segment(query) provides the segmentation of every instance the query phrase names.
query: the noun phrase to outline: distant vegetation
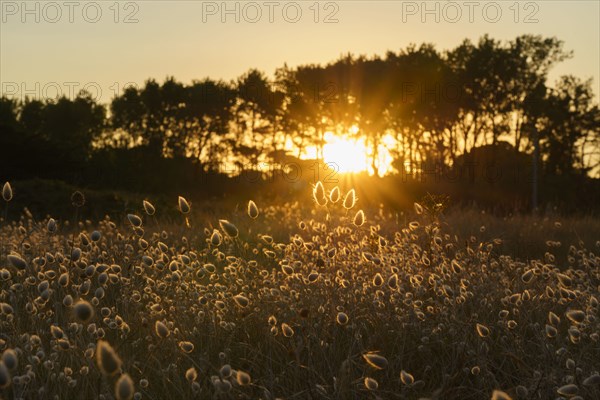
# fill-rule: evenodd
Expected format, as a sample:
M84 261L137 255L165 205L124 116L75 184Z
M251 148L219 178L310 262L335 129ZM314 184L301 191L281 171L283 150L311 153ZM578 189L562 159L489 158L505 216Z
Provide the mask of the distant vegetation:
M300 180L314 182L319 179L300 157L308 147L316 148L318 169L325 170L322 157L325 132L362 137L371 151L371 172L379 173L378 155L383 143L393 156L394 187L410 182L421 185L421 192L439 192L450 187L454 201L483 203L490 190L474 182L474 174L492 183L495 202L507 207L530 208L533 154L539 154L540 198L544 204L567 204L576 209L587 208L598 195L598 176L600 165L600 113L591 89L591 82L567 75L551 85L547 80L548 70L570 56L559 39L525 35L503 43L486 36L477 43L466 41L454 49L442 52L427 44L371 57L347 55L329 64L279 68L271 81L263 72L252 69L231 83L207 78L184 85L171 76L161 83L150 78L141 88L129 87L107 106L98 103L85 91L73 99L0 99L0 179L17 180L36 178L65 181L71 184L99 189L120 189L148 193L176 193L186 187L194 197L229 193L231 175L254 173L254 188L268 186L271 175L294 176L291 166L304 165ZM291 180L279 179L289 188Z

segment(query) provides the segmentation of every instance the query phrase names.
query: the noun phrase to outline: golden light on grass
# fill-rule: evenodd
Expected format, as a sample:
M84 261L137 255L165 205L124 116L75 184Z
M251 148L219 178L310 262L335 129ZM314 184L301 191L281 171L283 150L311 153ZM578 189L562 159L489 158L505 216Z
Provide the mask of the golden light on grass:
M239 229L226 219L216 225L212 214L195 230L182 229L182 221L155 220L141 238L131 232L140 222L124 213L116 224L108 218L97 224L85 221L75 227L67 218L51 236L46 230L48 219L23 219L18 223L0 224L4 263L0 269L0 321L1 335L0 387L22 391L25 398L36 398L39 388L36 382L61 379L51 393L68 399L75 389L82 398L97 398L97 381L103 382L101 390L121 399L140 397L171 398L183 381L190 394L225 398L229 393L254 399L260 384L273 372L282 378L277 395L288 397L307 389L292 374L296 362L315 372L328 360L347 360L336 370L333 385L325 384L314 392L359 398L368 390L381 391L382 397L398 389L415 398L431 395L431 388L441 385L444 368L423 354L439 353L438 338L445 337L442 351L480 355L457 363L457 367L478 384L477 396L489 398L496 387L508 387L515 398L527 397L527 387L507 383L484 359L497 351L526 352L529 346L556 346L560 362L544 364L535 352L522 361L542 374L581 372L579 380L538 381L544 393L562 391L568 398L583 396L600 384L593 349L600 340L597 330L597 286L591 278L600 259L582 246L569 251L579 269L561 268L560 277L555 266L543 260L518 261L496 249L490 253L487 241L455 235L449 226L429 221L428 208L407 203L408 213L403 220L366 202L369 222L356 206L356 192L320 186L315 193L326 209L310 201L305 204L267 205L256 220L252 205L232 216L240 219ZM269 349L270 366L248 362L247 349ZM524 308L536 309L538 327L523 319ZM417 352L404 352L396 346L398 335ZM456 313L466 301L476 305L475 313ZM135 377L139 395L125 374L126 369ZM482 224L480 214L473 223L476 232ZM426 378L418 381L405 367ZM179 379L170 383L163 380L165 374ZM81 365L71 364L76 357L84 358ZM359 351L374 346L380 351ZM487 232L497 228L486 222ZM115 349L127 359L123 364ZM506 399L498 390L496 399Z

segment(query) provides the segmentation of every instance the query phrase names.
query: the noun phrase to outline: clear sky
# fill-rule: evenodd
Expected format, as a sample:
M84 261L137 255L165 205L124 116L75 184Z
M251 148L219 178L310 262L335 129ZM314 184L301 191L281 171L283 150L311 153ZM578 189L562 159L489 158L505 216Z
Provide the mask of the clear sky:
M331 61L346 53L373 55L401 49L412 43L431 42L439 49L450 49L466 38L476 40L486 32L496 39L508 40L525 33L555 36L564 41L566 49L574 51L574 58L559 65L551 72L551 81L563 74L573 74L582 78L593 78L596 97L600 92L600 1L455 1L312 1L227 1L110 1L82 2L12 1L0 0L0 79L3 93L19 97L52 97L59 91L66 93L85 86L105 103L128 82L140 84L149 77L162 81L168 74L185 83L206 77L230 80L255 67L272 75L277 67Z

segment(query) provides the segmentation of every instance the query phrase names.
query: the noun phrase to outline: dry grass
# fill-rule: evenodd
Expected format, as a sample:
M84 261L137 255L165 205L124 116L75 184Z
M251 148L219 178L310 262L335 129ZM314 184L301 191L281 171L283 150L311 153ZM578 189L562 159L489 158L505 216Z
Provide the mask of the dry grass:
M467 212L442 217L417 206L411 216L400 216L381 209L359 211L362 202L346 201L344 195L319 187L313 192L317 204L251 205L239 212L206 221L194 211L194 205L182 198L175 202L183 214L178 223L161 224L160 209L141 203L137 214L123 215L121 221L36 221L26 211L17 222L0 222L0 397L8 399L68 398L169 399L355 399L371 398L500 399L596 398L600 397L598 297L600 281L597 220L541 219L521 217L504 220ZM511 254L507 244L526 239L538 244L529 253Z

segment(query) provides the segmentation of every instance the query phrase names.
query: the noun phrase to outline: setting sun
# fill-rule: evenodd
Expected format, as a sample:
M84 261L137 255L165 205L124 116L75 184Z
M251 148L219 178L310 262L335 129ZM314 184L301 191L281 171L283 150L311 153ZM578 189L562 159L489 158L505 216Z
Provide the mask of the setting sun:
M339 172L362 172L368 170L369 164L368 150L364 143L364 139L351 139L336 135L328 131L324 138L326 142L323 148L323 157L326 163Z

